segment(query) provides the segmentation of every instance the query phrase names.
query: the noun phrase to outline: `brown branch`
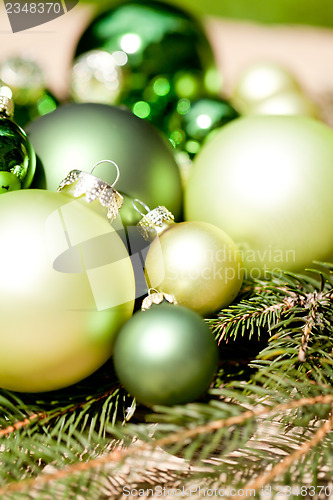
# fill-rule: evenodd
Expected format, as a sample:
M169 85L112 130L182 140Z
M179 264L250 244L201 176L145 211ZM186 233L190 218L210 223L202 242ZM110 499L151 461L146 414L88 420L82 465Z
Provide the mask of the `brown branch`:
M254 480L249 482L244 488L244 490L251 489L256 491L283 473L297 460L301 458L309 452L313 448L322 441L327 434L333 429L333 410L330 417L320 428L319 428L310 440L305 442L298 450L284 458L281 462L273 467L267 474L263 474ZM237 496L232 498L239 500L244 497Z
M316 297L315 295L311 298L310 311L307 317L305 325L303 329L303 333L300 348L299 346L298 358L300 362L305 362L306 357L306 353L308 346L309 341L315 322L318 308L318 304L316 301Z
M275 407L263 408L256 411L248 410L240 415L207 423L185 431L177 432L151 442L125 449L118 449L90 461L77 463L66 467L53 473L15 483L11 483L4 487L0 488L0 495L4 495L10 492L24 491L29 488L35 488L51 482L62 479L76 473L80 473L89 470L100 468L109 463L117 463L135 454L160 447L186 441L201 434L207 434L212 433L222 428L245 424L247 420L264 415L279 413L293 409L316 404L333 404L333 395L328 395L309 398L304 398L288 403L276 405ZM320 440L320 435L318 435L318 443ZM332 425L331 418L328 422ZM328 429L323 436L330 430Z
M51 420L62 416L68 413L72 413L77 410L84 407L84 406L92 401L86 401L81 403L78 403L64 410L58 410L53 413L39 412L35 413L24 419L20 421L16 422L9 426L0 430L0 438L7 436L12 433L23 428L27 427L33 423L39 422L45 419ZM94 403L106 398L114 392L117 387L113 387L112 389L93 398L93 403Z

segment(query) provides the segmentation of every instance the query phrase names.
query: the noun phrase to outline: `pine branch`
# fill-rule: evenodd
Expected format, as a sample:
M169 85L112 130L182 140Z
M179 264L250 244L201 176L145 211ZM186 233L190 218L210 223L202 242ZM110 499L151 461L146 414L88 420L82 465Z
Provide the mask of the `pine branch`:
M244 489L253 490L257 491L265 485L269 483L277 477L282 475L285 471L289 469L292 464L297 461L309 452L311 448L315 448L333 428L333 410L330 417L320 428L319 428L311 439L307 441L296 451L285 458L267 473L262 475L245 485ZM236 495L236 500L241 500L242 497Z
M32 491L39 500L53 498L78 498L101 499L109 481L107 476L121 471L122 481L131 480L130 470L137 466L141 476L147 479L147 484L155 484L164 476L155 452L163 448L191 465L190 474L186 476L184 467L179 469L178 481L202 480L204 474L212 481L235 485L265 484L280 480L278 476L284 475L283 481L314 479L320 472L326 480L333 476L333 461L330 453L333 443L332 423L333 383L333 264L321 264L319 269L310 271L305 276L287 273L273 274L262 280L246 281L237 301L229 308L220 312L216 318L207 320L219 341L221 356L226 342L237 344L255 336L262 338L261 351L251 355L247 353L247 359L221 361L221 368L210 392L203 401L177 407L148 409L142 408L136 414L134 423L128 423L134 409L133 401L120 387L110 364L89 379L68 389L47 395L21 395L0 390L0 495L28 499ZM270 432L275 425L276 434ZM120 469L127 464L127 470ZM151 469L155 475L149 476Z
M306 406L318 405L319 404L325 405L333 403L333 395L327 395L314 398L305 398L284 404L280 404L273 407L267 407L256 410L248 410L239 415L225 419L222 419L184 430L170 434L164 437L155 440L151 440L138 446L121 449L116 449L109 453L86 462L80 462L70 465L51 474L41 475L35 479L27 479L17 483L11 483L4 487L0 488L0 495L6 495L12 492L27 491L31 488L36 488L54 481L58 481L65 478L76 474L94 470L102 467L109 463L120 463L125 459L135 454L138 455L143 452L152 450L158 448L163 448L169 445L183 443L196 437L202 435L212 434L223 428L230 428L236 425L243 425L247 420L260 417L264 415L272 415L277 414ZM322 429L327 429L326 434L329 429L324 425ZM318 443L320 434L316 433ZM332 426L332 416L329 421ZM307 450L312 447L307 443L308 447ZM121 432L123 438L126 436ZM299 457L295 455L295 460ZM144 437L148 438L147 433Z

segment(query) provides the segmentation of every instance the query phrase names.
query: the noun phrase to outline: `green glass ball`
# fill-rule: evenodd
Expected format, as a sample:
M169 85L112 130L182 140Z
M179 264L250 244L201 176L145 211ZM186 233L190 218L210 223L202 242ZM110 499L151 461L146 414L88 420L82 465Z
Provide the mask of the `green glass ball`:
M60 193L31 189L12 192L0 197L0 230L2 241L0 248L1 273L0 290L0 388L23 392L44 392L66 387L83 379L100 367L112 354L116 336L123 325L132 315L135 296L134 274L129 256L119 236L106 219L80 201Z
M151 243L145 262L145 272L148 286L175 296L178 303L187 307L204 316L214 313L226 307L234 301L240 289L243 279L243 267L240 252L231 238L219 228L208 223L191 221L173 224Z
M245 115L297 115L318 118L320 114L318 106L307 97L302 90L299 83L293 74L286 68L275 62L266 62L251 64L239 77L236 83L231 99L238 109Z
M0 77L2 81L3 92L9 92L14 103L14 115L13 119L20 127L25 127L27 123L56 109L59 104L59 102L52 92L46 89L44 76L41 67L33 60L24 56L12 56L0 62Z
M258 62L247 67L238 78L233 90L232 99L236 106L240 109L242 113L246 113L251 109L255 107L264 101L278 95L291 92L301 93L300 85L294 75L286 68L275 62Z
M30 187L35 173L36 161L35 153L31 143L28 138L24 130L14 122L6 118L0 118L0 190L3 192ZM11 176L3 175L10 172ZM15 180L12 176L16 176Z
M120 175L116 188L134 198L140 198L150 206L167 205L176 217L180 214L182 199L182 191L179 170L173 155L172 147L151 124L139 119L127 110L103 104L81 103L71 103L60 107L53 112L35 120L26 129L39 160L36 176L33 187L55 191L63 178L73 169L88 171L98 162L105 159L113 160L118 164ZM105 162L97 167L93 174L111 184L115 181L116 174L114 165Z
M202 149L194 160L185 194L185 217L189 220L202 220L216 225L228 233L242 251L244 265L253 277L258 277L265 269L280 268L293 271L303 271L305 267L311 266L313 260L331 261L333 254L333 199L332 195L333 177L333 131L321 122L309 118L292 116L255 116L239 118L222 128ZM203 183L207 194L204 203L197 203L202 196Z
M120 381L129 393L135 397L138 401L148 406L155 405L168 405L183 404L197 399L207 390L213 378L217 368L218 354L217 346L212 333L207 325L198 314L182 306L175 306L163 303L144 312L138 311L125 325L117 338L113 357L115 369Z
M130 108L137 116L150 120L159 126L171 103L183 97L197 98L208 93L218 93L220 86L220 78L215 64L213 52L202 25L187 12L179 8L161 2L148 0L138 1L133 0L116 4L95 18L81 36L76 51L72 74L72 95L75 100L85 102L90 100L112 104L123 104ZM92 67L93 57L99 57L99 71ZM96 50L107 52L113 58L113 62L102 52ZM105 81L103 89L101 83L101 74Z
M182 99L177 102L176 108L166 120L166 132L172 144L178 149L187 153L191 159L199 152L204 142L208 140L213 136L212 132L228 123L240 115L233 106L225 99L217 97L206 97L192 101L189 99Z

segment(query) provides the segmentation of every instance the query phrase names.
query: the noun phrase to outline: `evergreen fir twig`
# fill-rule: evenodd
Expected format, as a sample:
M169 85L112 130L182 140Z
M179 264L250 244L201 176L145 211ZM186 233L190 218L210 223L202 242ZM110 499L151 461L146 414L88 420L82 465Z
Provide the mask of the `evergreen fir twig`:
M234 304L207 321L219 342L221 353L220 369L209 393L201 402L170 408L140 409L128 423L134 409L133 401L119 385L109 364L92 377L72 388L47 395L21 395L2 390L0 394L0 494L3 499L84 498L106 500L109 486L118 490L125 481L137 481L131 474L134 465L149 486L165 480L188 485L193 481L247 488L268 484L312 483L319 477L322 484L327 484L333 476L333 459L331 453L333 445L332 418L333 390L333 264L326 263L304 275L276 273L259 280L247 281ZM168 459L155 453L162 449L190 466L166 475L160 462ZM252 343L256 347L247 353L247 360L239 359L240 345ZM226 360L222 357L227 345L233 352L234 358Z

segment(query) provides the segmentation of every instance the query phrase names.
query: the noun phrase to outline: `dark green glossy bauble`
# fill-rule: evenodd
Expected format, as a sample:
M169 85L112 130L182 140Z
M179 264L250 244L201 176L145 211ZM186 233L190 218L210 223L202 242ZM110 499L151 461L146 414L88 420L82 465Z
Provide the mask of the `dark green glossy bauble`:
M107 105L87 103L62 105L53 112L34 121L26 128L39 160L37 173L34 187L55 191L63 178L73 169L88 171L99 161L109 159L117 162L120 172L120 177L116 187L131 197L141 199L150 206L166 205L176 216L180 214L182 194L179 170L174 158L171 145L147 122L136 117L130 111ZM112 185L116 177L115 166L105 162L94 171L96 175Z
M24 188L28 188L31 184L35 171L36 162L35 153L32 146L23 129L11 120L3 117L0 121L0 192L4 192ZM8 176L8 173L13 174Z
M176 306L165 303L157 306L153 305L151 309L145 312L139 311L125 324L117 338L114 354L114 363L117 375L124 386L138 401L149 406L157 404L166 405L181 404L196 400L207 390L213 378L217 368L218 352L216 343L208 326L198 314L182 306Z
M171 142L176 148L186 152L192 159L199 151L203 143L211 137L212 132L239 116L239 114L233 106L225 99L217 97L206 97L192 102L188 99L182 99L178 101L176 108L171 115L167 118L165 130Z
M83 102L90 100L102 102L125 104L138 116L159 124L171 102L185 97L193 99L208 93L217 93L220 87L220 79L215 65L213 53L210 44L200 23L186 12L176 7L159 2L143 0L123 2L112 7L92 21L80 39L76 51L72 79L73 99ZM96 49L105 51L112 55L120 73L117 78L113 78L114 70L112 63L101 61L102 69L96 77L96 69L91 68L91 59L83 61L84 54L96 55ZM111 86L116 86L113 92L104 92L100 86L101 73ZM107 74L104 70L109 63L112 68L112 75ZM80 66L74 67L79 60ZM88 84L83 84L83 77Z

